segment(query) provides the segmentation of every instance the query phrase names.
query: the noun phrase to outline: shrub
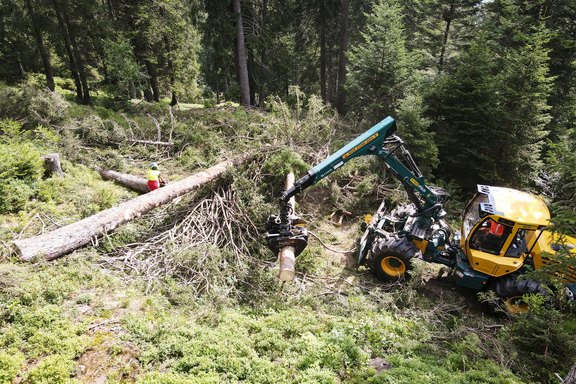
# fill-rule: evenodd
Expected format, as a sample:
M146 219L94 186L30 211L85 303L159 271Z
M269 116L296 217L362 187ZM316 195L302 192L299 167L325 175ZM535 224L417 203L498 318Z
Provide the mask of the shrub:
M34 189L26 181L15 179L9 179L0 185L0 213L12 213L17 212L23 209L28 201L35 193Z
M68 117L67 112L69 104L60 94L41 89L34 86L27 85L19 89L11 88L7 88L0 90L0 115L19 120L25 120L28 124L33 126L40 125L51 126L62 122Z
M2 119L0 122L0 129L1 137L3 141L8 141L12 139L18 138L21 134L22 127L21 123L11 119Z
M11 351L10 353L7 351L2 351L0 354L0 384L9 384L13 383L18 373L25 362L25 357L21 354L23 353Z
M516 359L513 364L513 369L522 373L529 381L550 382L556 380L555 374L560 366L569 369L576 359L576 340L574 336L576 329L576 321L571 314L565 314L554 308L549 308L543 304L540 297L527 297L531 310L527 314L517 317L511 326L505 329L500 336L513 345L521 359Z
M29 143L12 143L10 144L0 144L0 179L4 180L9 179L17 179L29 181L35 181L40 178L44 170L41 154L35 146Z
M78 383L80 382L71 378L75 371L75 363L65 356L59 355L52 355L41 361L36 367L32 368L22 383L32 383L36 384L45 383L65 383L69 384L74 383Z

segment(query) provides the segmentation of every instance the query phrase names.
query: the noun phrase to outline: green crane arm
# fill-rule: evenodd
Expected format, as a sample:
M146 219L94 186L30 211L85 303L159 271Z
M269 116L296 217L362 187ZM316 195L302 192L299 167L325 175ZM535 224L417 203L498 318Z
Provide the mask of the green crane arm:
M281 198L284 206L290 198L323 179L355 157L370 155L376 155L384 161L397 179L401 182L411 202L415 204L419 213L427 212L433 209L439 201L438 196L428 188L422 175L411 155L405 147L403 141L394 134L396 127L395 120L391 117L387 117L353 140L316 166L309 170L305 176L295 182L294 186L285 191ZM399 151L402 161L395 155Z

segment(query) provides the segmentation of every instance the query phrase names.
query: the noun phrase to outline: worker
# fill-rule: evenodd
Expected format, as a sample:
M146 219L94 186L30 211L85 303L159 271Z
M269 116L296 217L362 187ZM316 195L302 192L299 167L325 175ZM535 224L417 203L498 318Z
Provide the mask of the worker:
M162 177L159 170L158 171L158 166L156 162L153 162L150 167L150 168L147 173L148 185L150 191L152 191L157 189L165 184L165 180Z
M489 218L488 220L484 221L472 240L473 245L479 249L492 253L497 254L499 253L505 239L504 235L505 227L501 224Z

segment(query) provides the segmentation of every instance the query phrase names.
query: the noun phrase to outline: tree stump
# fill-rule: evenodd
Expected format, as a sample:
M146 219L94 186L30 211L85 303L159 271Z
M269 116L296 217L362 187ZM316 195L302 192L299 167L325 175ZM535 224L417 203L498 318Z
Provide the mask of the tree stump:
M41 156L44 161L44 165L45 171L44 176L49 177L53 175L60 177L64 177L64 173L62 170L59 155L58 153L54 153Z

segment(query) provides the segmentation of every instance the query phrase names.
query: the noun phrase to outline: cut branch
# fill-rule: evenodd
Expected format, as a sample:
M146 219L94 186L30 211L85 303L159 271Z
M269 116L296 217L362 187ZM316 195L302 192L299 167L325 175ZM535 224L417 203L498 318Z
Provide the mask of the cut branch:
M195 174L187 178L125 202L117 206L103 211L72 224L62 227L50 232L29 238L14 241L13 246L21 259L29 261L37 257L42 257L48 260L52 260L62 256L90 243L93 239L110 232L120 225L126 223L159 206L167 203L213 180L235 165L241 164L247 160L248 156L244 156L234 161L224 161L206 170Z

